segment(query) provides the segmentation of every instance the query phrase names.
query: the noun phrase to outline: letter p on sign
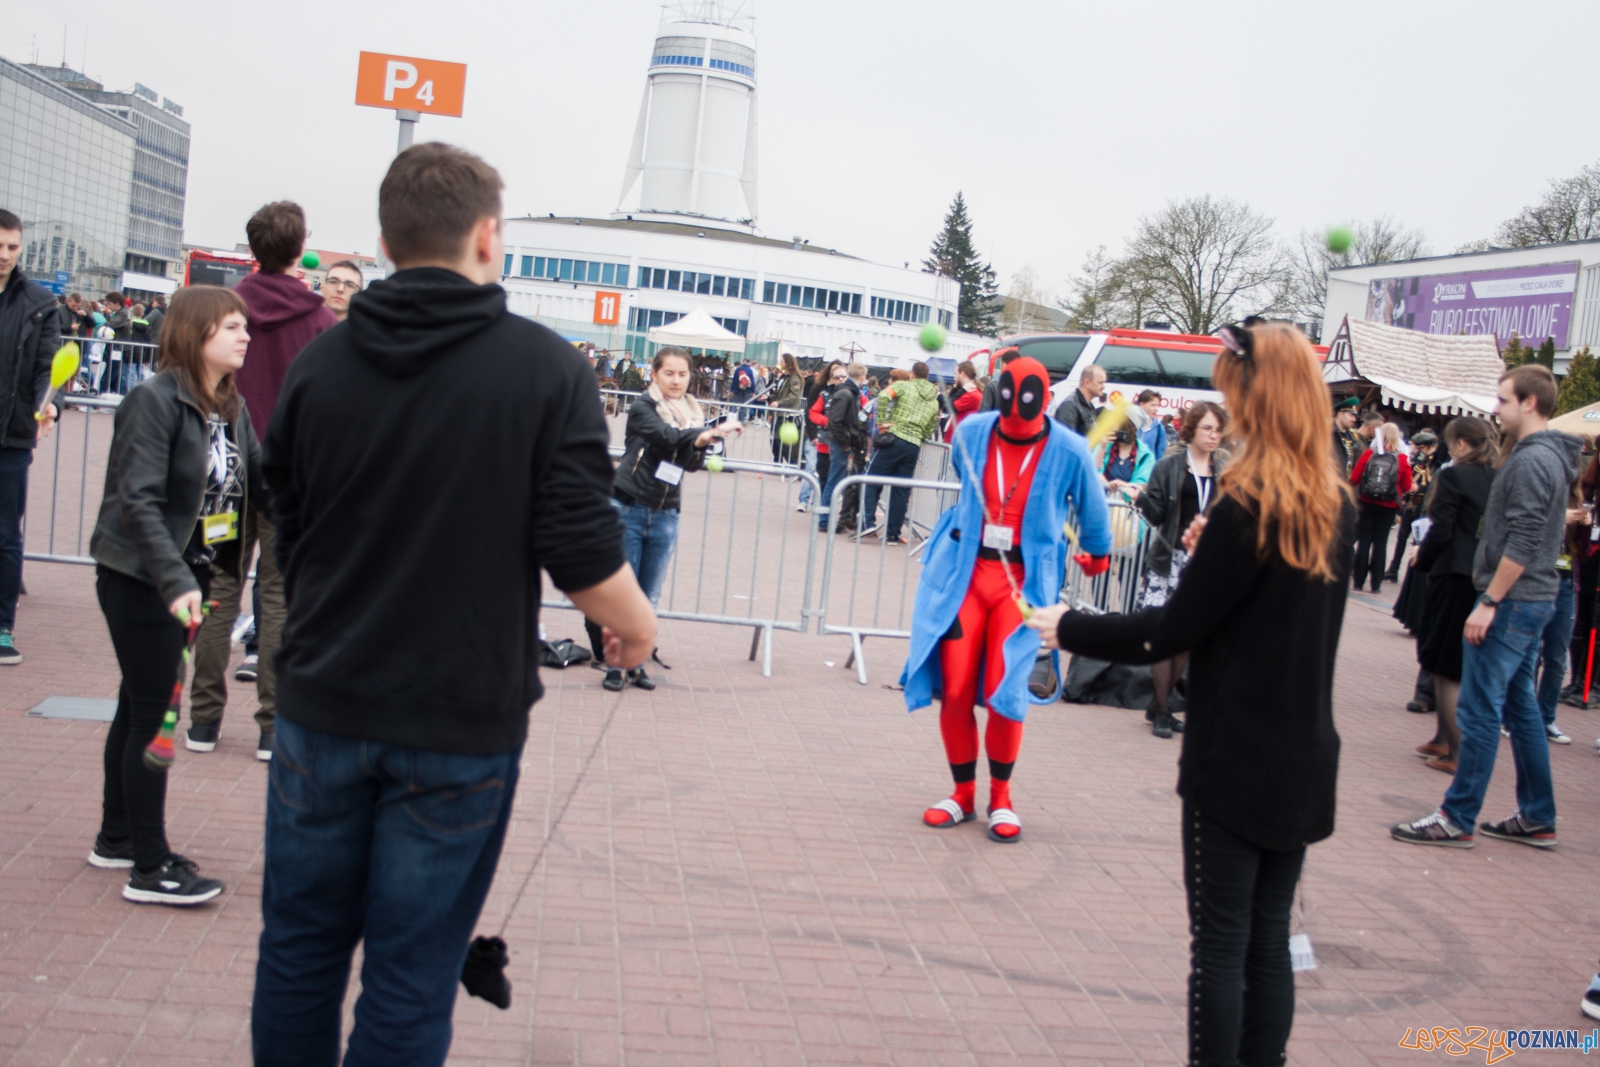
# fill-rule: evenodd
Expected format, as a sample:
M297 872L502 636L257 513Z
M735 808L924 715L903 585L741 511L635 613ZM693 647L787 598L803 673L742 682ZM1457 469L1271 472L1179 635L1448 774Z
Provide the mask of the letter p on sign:
M462 114L466 73L465 64L366 52L360 52L355 102L359 105L397 110L413 110L421 113L458 117Z

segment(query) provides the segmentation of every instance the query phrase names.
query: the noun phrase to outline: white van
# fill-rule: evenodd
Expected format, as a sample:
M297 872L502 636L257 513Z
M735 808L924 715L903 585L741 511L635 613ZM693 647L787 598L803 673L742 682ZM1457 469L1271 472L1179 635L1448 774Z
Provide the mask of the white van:
M1132 329L1117 329L1077 334L1031 334L1002 338L995 351L1015 345L1023 354L1040 362L1049 373L1052 381L1050 412L1078 385L1085 367L1101 365L1107 373L1106 393L1108 401L1120 395L1131 404L1146 388L1161 393L1161 414L1178 414L1201 399L1221 403L1221 394L1213 388L1209 373L1221 343L1214 337Z

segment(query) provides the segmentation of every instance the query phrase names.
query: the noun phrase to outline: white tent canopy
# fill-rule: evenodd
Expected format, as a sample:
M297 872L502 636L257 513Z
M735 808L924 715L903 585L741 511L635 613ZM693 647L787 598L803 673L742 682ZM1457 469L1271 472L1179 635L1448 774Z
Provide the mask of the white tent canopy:
M1493 335L1450 336L1429 334L1346 317L1334 339L1324 366L1324 380L1331 385L1362 381L1378 388L1385 403L1406 410L1450 414L1488 415L1493 411L1499 376L1505 369Z
M1593 436L1600 435L1600 402L1577 409L1550 420L1550 428L1577 436Z
M722 327L700 306L696 306L691 312L671 324L650 328L647 335L650 342L658 344L739 353L745 350L745 339L737 334Z

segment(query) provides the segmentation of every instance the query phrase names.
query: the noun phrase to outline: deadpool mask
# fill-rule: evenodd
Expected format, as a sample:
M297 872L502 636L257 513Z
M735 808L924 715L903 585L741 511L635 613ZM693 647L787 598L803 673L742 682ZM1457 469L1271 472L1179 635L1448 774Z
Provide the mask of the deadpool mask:
M1014 360L1003 368L1000 377L999 403L997 409L1000 413L999 430L1007 438L1018 441L1030 441L1042 436L1046 426L1045 406L1049 391L1049 378L1045 368L1033 358L1023 357Z

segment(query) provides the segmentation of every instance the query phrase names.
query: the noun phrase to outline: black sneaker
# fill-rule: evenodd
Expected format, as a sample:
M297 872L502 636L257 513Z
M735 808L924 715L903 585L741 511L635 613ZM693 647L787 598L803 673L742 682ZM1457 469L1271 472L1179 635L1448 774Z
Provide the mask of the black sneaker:
M211 752L215 750L219 732L219 723L192 723L186 732L185 746L189 751L200 752Z
M275 740L275 731L269 730L262 730L259 737L256 753L256 758L260 761L266 762L272 759Z
M621 692L625 684L624 673L621 669L613 668L608 668L602 684L605 690L613 692Z
M656 684L646 673L642 667L628 671L628 680L637 687L647 691L656 689Z
M1547 849L1555 847L1557 843L1556 832L1553 827L1531 823L1523 819L1519 811L1500 823L1481 823L1477 829L1487 836L1498 839L1519 842L1533 847Z
M122 892L124 898L134 902L189 906L210 900L224 892L224 884L218 880L201 877L194 862L174 853L158 870L147 874L134 870Z
M1391 835L1395 840L1414 844L1469 849L1473 847L1474 842L1473 835L1457 826L1440 810L1430 815L1410 823L1397 824L1391 828Z
M15 646L13 636L13 631L9 628L0 628L0 666L18 665L23 661L23 656Z
M1407 712L1419 714L1430 714L1435 711L1434 707L1422 701L1412 700L1407 703L1405 709Z
M112 844L106 840L103 833L97 835L87 861L91 866L102 869L125 869L134 867L134 851L131 839L120 844Z
M1163 712L1156 712L1151 721L1151 732L1156 738L1169 739L1174 735L1174 721L1171 715Z
M235 673L235 679L242 682L253 682L258 680L258 674L259 656L255 654L248 654L243 660Z

